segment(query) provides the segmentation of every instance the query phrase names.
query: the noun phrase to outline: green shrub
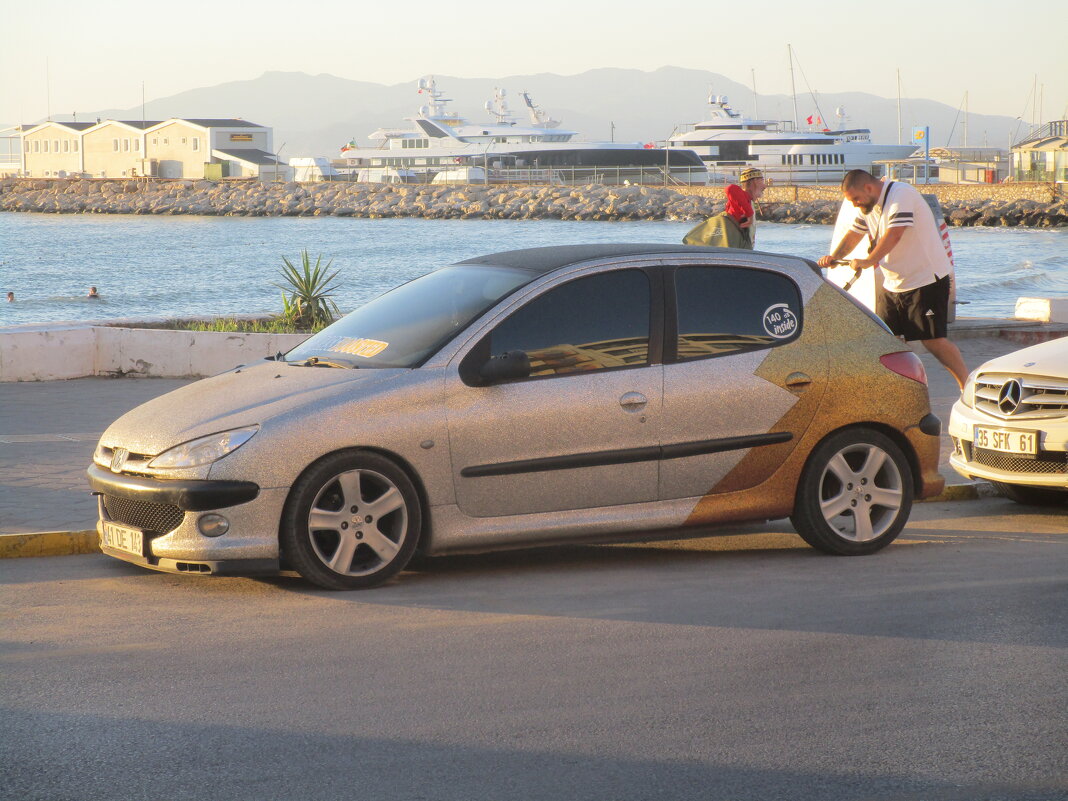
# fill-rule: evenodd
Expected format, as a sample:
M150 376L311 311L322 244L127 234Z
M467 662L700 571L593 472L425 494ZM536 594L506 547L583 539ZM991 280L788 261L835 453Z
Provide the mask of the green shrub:
M323 265L321 253L312 265L307 249L301 252L301 265L299 269L283 256L284 265L281 271L285 284L274 284L283 291L283 311L281 317L301 329L318 331L342 315L333 299L338 272L328 273L332 260Z

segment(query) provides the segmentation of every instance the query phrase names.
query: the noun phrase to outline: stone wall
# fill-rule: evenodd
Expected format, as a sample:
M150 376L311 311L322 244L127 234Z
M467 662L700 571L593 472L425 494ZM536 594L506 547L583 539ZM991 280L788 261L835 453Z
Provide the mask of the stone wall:
M277 182L138 179L116 180L68 179L7 179L0 181L0 210L57 213L85 213L238 216L324 216L516 219L613 220L668 220L695 221L723 210L722 187L582 186L459 185L447 186ZM939 194L948 222L954 225L1023 226L1048 227L1068 226L1068 198L1063 187L1040 184L1012 184L1004 185L933 185L922 189ZM761 204L761 218L780 222L831 223L835 220L841 199L836 186L771 186Z

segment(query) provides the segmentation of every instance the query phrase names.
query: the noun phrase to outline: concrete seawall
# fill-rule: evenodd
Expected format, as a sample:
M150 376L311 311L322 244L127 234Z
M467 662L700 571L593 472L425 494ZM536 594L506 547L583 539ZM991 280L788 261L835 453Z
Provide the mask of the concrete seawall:
M455 185L442 186L335 183L267 183L248 181L29 179L0 180L0 211L75 213L238 216L349 216L369 218L410 217L453 219L675 220L696 221L723 210L722 187L584 186ZM977 186L935 185L921 189L938 195L950 225L1068 227L1068 195L1062 187L1042 183ZM762 219L790 223L833 223L840 203L837 186L771 186L760 205Z
M59 380L95 376L184 378L213 375L238 365L290 350L310 335L304 334L272 334L154 329L73 323L69 324L37 324L0 329L0 382Z

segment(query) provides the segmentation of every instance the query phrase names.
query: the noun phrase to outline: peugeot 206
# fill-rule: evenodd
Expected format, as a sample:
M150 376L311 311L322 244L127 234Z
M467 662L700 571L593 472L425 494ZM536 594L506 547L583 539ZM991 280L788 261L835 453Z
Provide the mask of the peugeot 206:
M284 355L245 365L163 395L127 413L108 428L97 446L88 479L99 497L101 547L105 554L157 570L180 573L245 575L296 572L322 588L345 589L375 586L401 571L417 551L428 556L550 544L705 535L713 525L789 517L803 540L828 554L872 554L896 539L916 499L939 493L939 420L931 414L923 365L876 318L822 278L811 262L788 256L702 247L630 244L547 247L486 255L441 268L375 298Z
M1068 502L1068 338L1062 338L1029 347L988 361L970 375L961 397L952 408L949 431L953 444L950 465L965 477L989 480L1005 496L1021 504L1058 505Z

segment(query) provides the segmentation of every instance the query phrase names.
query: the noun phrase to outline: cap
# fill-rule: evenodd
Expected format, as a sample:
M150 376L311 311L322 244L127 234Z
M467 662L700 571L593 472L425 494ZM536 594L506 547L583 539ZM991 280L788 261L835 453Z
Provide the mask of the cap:
M754 168L747 168L740 173L740 181L743 182L759 178L764 178L761 170Z

